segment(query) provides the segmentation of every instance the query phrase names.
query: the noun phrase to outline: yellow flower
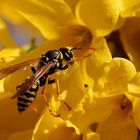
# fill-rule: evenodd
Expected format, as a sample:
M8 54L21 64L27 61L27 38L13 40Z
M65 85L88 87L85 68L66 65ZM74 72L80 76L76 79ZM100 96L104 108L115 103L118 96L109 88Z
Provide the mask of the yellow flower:
M97 131L100 135L101 136L101 140L113 140L111 139L118 140L125 140L123 139L132 140L136 140L137 138L138 133L137 130L136 125L130 116L126 113L124 112L126 111L119 110L114 112L113 112L111 116L106 120L104 122L100 123L97 129Z
M120 132L125 129L125 132L133 132L129 134L131 139L135 139L136 135L137 135L136 128L139 124L139 116L136 112L132 112L133 109L138 110L135 100L139 97L139 82L137 77L135 68L132 63L127 60L119 58L112 59L104 38L92 38L92 35L102 36L107 34L114 30L121 18L135 15L139 15L137 6L140 1L103 1L80 0L76 7L76 14L77 18L74 17L74 8L71 9L64 1L54 0L50 0L46 1L42 0L28 0L22 1L12 0L14 1L5 0L4 2L13 8L22 15L36 27L37 27L48 41L47 40L45 46L36 49L24 57L26 58L36 56L49 49L58 48L65 45L72 45L78 47L95 47L96 51L88 50L86 51L82 50L75 52L76 57L83 56L89 53L93 55L82 60L79 63L77 62L65 72L58 73L53 77L58 77L60 82L60 94L58 97L54 86L49 87L45 92L51 108L53 112L61 114L60 118L53 119L48 117L46 109L36 127L34 131L33 139L43 138L50 139L55 139L57 136L62 139L65 135L62 135L62 130L66 129L66 134L73 137L72 139L80 139L82 134L84 139L99 139L99 135L94 133L90 127L92 124L99 123L97 130L101 135L101 139L108 132L108 136L107 139L113 139L111 135L109 134L110 130L105 128L109 122L114 127L116 118L118 120L118 129L111 130L116 134L116 139L118 138L117 132ZM32 73L28 70L15 73L6 81L7 89L14 93L16 85L17 85ZM126 135L121 133L120 139L127 139ZM21 79L16 80L14 77L18 76L21 75ZM70 112L67 107L65 102L71 107ZM61 98L66 102L58 100ZM132 121L133 117L137 122ZM127 125L132 126L126 129ZM123 124L121 129L119 124ZM55 136L51 134L57 132ZM126 115L128 119L124 120ZM52 121L47 122L47 119ZM48 122L51 126L47 125ZM102 12L99 12L101 8ZM134 106L132 109L132 103ZM107 129L107 132L103 131ZM9 84L13 81L11 85ZM45 105L41 108L43 109Z
M43 123L37 124L35 131L34 139L37 139L38 137L42 137L55 139L56 135L52 136L52 134L54 131L58 132L58 136L62 139L61 131L65 128L69 131L67 132L70 137L73 132L75 136L73 139L77 139L80 134L84 134L84 138L88 136L88 134L85 134L86 130L90 129L90 125L98 122L99 124L97 130L98 133L101 134L101 139L103 139L106 135L106 139L112 139L112 135L110 135L110 131L116 136L115 138L125 139L129 137L130 139L134 139L137 135L137 128L139 124L138 109L138 104L139 90L140 92L139 85L140 83L139 78L139 74L137 74L134 65L130 61L120 58L111 59L111 56L105 43L103 39L98 39L94 42L96 45L96 51L90 57L83 60L80 64L76 63L65 72L58 75L60 83L61 92L60 96L71 106L72 110L68 112L68 108L62 103L64 102L59 102L56 92L53 87L48 87L46 92L49 100L50 105L53 111L61 114L59 119L63 118L63 125L58 126L52 130L48 128L50 122L47 115L43 113L43 116L40 121ZM75 133L74 130L71 132L71 127L69 130L69 126L75 128ZM108 124L112 125L112 129L107 128ZM116 120L118 122L118 126L116 129ZM44 134L47 126L48 132ZM122 131L125 133L120 133L121 135L117 134ZM46 123L44 123L43 118L45 118ZM129 135L124 135L130 131ZM133 119L137 120L134 123ZM132 112L133 109L136 112ZM131 107L133 103L133 108ZM90 130L92 133L94 132Z
M97 140L100 140L99 135L89 130L85 131L83 134L79 135L76 134L73 128L70 128L66 126L65 121L64 121L60 118L56 118L52 116L48 110L49 109L45 109L45 111L41 117L36 125L36 127L35 127L33 135L32 140L36 140L40 139L44 140L47 139L51 140L62 139L62 140L67 138L69 140L92 140L90 139L95 140L93 139Z
M82 22L87 25L93 33L94 35L99 36L103 36L108 34L118 26L122 23L122 19L125 18L135 16L139 16L139 4L140 4L139 0L119 0L121 1L113 0L103 0L99 1L95 0L88 0L70 1L66 0L66 1L70 6L70 7L63 1L54 0L44 1L43 0L33 1L27 0L23 2L22 3L17 0L12 1L12 2L9 0L5 0L4 3L8 4L8 5L13 7L28 20L39 29L44 36L48 39L50 39L58 37L59 35L60 30L65 26L66 26L70 23L75 22L74 13L75 12L76 17L78 21L78 22ZM55 10L53 9L57 9L57 13ZM71 7L72 9L69 8ZM74 12L71 11L73 10Z
M9 97L4 97L1 99L1 103L3 107L1 111L2 113L3 111L3 116L1 120L6 127L2 127L0 133L1 131L1 138L6 138L11 140L14 139L18 139L21 137L24 139L31 139L33 128L33 127L38 116L37 115L35 111L31 108L22 115L23 114L18 114L17 109L16 102L10 99L10 94L15 92L15 88L18 84L17 82L21 81L22 78L26 78L26 74L28 73L28 70L23 70L23 74L20 73L22 73L21 71L11 75L7 77L5 82L6 90L8 92L8 91L12 93L6 93L4 94L8 96ZM65 135L68 136L69 139L80 139L82 140L99 139L99 135L94 133L90 130L85 131L82 135L77 135L74 130L73 128L66 127L66 123L59 118L55 118L46 110L44 110L48 113L43 113L43 116L42 116L40 121L44 121L42 123L36 126L37 127L34 131L33 139L43 138L44 139L48 139L46 138L52 139L56 139L56 137L63 139L65 138ZM39 111L40 112L41 112L45 105L46 107L46 102L41 98L37 98L35 105ZM36 50L35 50L29 54L24 56L24 58L22 56L21 60L29 57L32 57L33 53L36 55L36 52L39 52L40 48L36 48ZM11 119L16 118L15 122L11 120L11 123L8 122L10 121L8 117L7 119L9 113L6 109L4 112L4 108L9 108L12 113L11 118ZM97 41L100 43L99 46L105 44L104 40L100 39ZM53 97L53 91L55 95L55 90L50 90L47 88L50 93L50 97L52 95ZM53 118L55 120L61 120L62 123L58 124L57 123L56 121L53 122ZM19 81L14 77L18 77L16 76L20 76L20 77ZM51 129L47 126L54 127L54 129ZM65 107L64 107L64 112L67 112L67 107L65 111ZM45 131L47 128L49 132L51 133L46 133L48 131ZM65 75L61 74L64 78L65 80ZM42 104L43 101L45 103L41 106L40 103ZM54 132L57 132L56 135L53 135ZM66 134L63 136L64 131L64 129ZM52 121L49 119L51 116ZM45 120L45 125L42 125L43 124ZM77 64L75 64L76 66L76 70L77 68ZM5 119L8 123L8 125L5 121ZM13 126L14 122L16 125ZM20 61L20 57L19 60L14 61ZM48 124L52 122L53 124ZM45 136L44 135L44 130L45 132ZM109 49L105 48L107 49L106 51ZM7 121L8 118L9 121ZM75 66L74 69L75 71ZM10 109L9 107L10 104ZM31 115L28 114L33 114ZM10 125L11 127L8 126Z
M40 30L43 35L48 39L56 38L58 35L59 30L66 24L74 18L69 7L62 1L53 0L45 1L33 1L27 0L21 3L20 4L19 1L14 0L16 1L13 1L13 5L10 1L4 1L4 4L6 4L16 9L14 10L18 12L22 15Z
M92 87L93 87L93 79L87 76L86 71L84 71L84 66L82 69L81 65L76 62L75 62L74 66L69 68L69 70L65 72L62 72L58 73L57 77L59 77L60 88L62 97L62 99L64 95L64 100L72 107L72 111L68 111L68 108L62 103L64 102L59 102L56 92L58 91L53 87L55 86L50 87L47 85L45 92L49 101L51 107L53 111L57 113L57 112L60 113L62 118L69 114L74 113L76 109L77 108L81 110L83 108L79 107L81 106L83 101L86 99L90 100L91 97L92 99L93 92L92 90L84 89L86 84ZM104 62L108 62L111 60L111 56L104 39L100 38L95 40L96 50L94 54L93 52L93 58L95 59L94 64L95 64L94 69L98 80L98 78L99 78L97 74L98 70L98 67L102 67L104 64ZM30 67L28 70L28 68L25 70L19 71L14 73L5 79L5 90L15 94L16 91L16 86L21 84L25 79L27 76L31 75ZM15 61L15 63L24 59L35 56L35 55L39 55L39 53L44 52L45 46L43 46L37 48L27 55L21 56L23 57ZM101 99L97 100L101 105L99 103L99 107L102 106L102 107L108 102L112 102L111 99L113 98L109 98L106 102L106 97ZM90 125L94 119L91 115L89 121L87 121L87 124L83 125L82 128L84 130L88 128L88 125ZM104 112L102 117L99 118L99 120L105 119L109 116L106 114L110 114L110 110L108 111L107 109L107 112ZM53 41L51 47L56 47L53 43L57 43ZM82 91L83 93L87 93L86 98L84 94L81 95ZM20 79L15 79L15 77L19 77L20 75ZM51 41L48 41L48 44L51 44ZM95 108L98 107L98 103L97 105L96 103ZM99 114L103 112L101 111L103 110L99 111ZM76 133L77 134L79 134L78 129ZM91 61L93 60L86 58L87 59ZM90 112L90 108L89 110L85 110ZM86 114L84 116L88 117ZM89 105L90 103L87 102ZM95 117L98 118L98 116Z
M128 1L130 0L100 0L102 1L94 0L80 0L76 7L76 14L77 18L87 24L88 26L93 32L96 36L103 36L108 34L120 26L125 18L135 16L139 16L140 5L140 1L138 0Z
M134 65L129 61L121 58L114 58L111 63L109 67L110 67L105 81L105 88L104 90L108 96L120 95L120 99L118 100L114 100L114 104L116 104L116 108L112 109L112 114L105 120L104 121L99 123L98 126L96 130L100 135L102 140L109 140L113 139L116 140L121 140L125 139L130 140L134 140L137 138L138 134L137 129L139 129L139 108L138 106L140 102L139 97L140 92L139 91L139 83L140 85L139 76L140 74L136 72Z

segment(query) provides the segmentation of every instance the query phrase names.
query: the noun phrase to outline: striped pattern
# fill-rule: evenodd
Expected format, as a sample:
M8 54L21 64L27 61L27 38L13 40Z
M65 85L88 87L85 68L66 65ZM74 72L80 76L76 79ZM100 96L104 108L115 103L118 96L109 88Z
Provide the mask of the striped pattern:
M25 111L32 103L35 99L36 97L37 92L39 88L39 81L38 81L34 83L33 86L27 91L23 93L25 94L21 94L23 95L18 96L17 101L18 111L21 112Z

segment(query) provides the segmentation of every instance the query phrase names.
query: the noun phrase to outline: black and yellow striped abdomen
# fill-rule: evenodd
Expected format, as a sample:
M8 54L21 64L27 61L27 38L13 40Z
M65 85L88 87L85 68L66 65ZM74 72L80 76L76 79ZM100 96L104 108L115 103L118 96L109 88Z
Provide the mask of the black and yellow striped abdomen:
M18 96L17 101L18 111L21 112L25 111L32 103L35 99L36 97L37 92L39 88L39 81L38 81L34 83L30 89L22 94L23 95Z

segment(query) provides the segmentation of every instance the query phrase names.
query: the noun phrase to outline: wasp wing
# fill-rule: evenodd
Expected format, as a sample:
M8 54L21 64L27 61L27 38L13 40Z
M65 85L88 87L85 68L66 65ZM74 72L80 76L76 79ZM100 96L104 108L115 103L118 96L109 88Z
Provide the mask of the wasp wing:
M12 64L1 69L0 70L0 80L12 73L25 67L33 63L38 61L40 57L35 57L30 59L14 64Z
M50 68L53 68L56 64L56 62L50 62L48 63L42 67L34 74L24 83L23 84L16 93L16 94L11 97L13 99L18 96L22 95L25 91L29 90L35 82L41 78L45 73L46 75Z

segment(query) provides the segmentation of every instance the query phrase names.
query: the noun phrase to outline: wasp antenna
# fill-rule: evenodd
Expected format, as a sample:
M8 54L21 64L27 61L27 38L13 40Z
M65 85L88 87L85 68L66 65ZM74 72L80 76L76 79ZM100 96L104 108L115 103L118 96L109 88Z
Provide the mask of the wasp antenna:
M97 50L93 47L85 47L87 48L83 48L83 49L96 51Z
M88 47L87 49L95 51L97 50L93 47Z
M78 61L86 58L92 55L93 54L90 54L86 55L82 57L76 58L69 62L71 64L73 64L74 61Z
M85 48L72 48L71 51L75 50L79 49L78 50L82 49L91 50L95 51L96 49L92 47L87 47Z
M71 51L79 49L83 49L81 48L73 48L69 51Z

